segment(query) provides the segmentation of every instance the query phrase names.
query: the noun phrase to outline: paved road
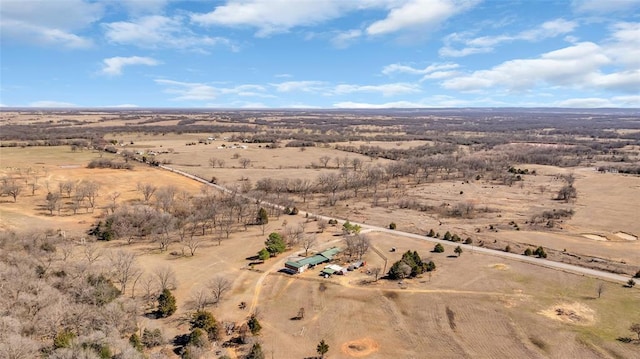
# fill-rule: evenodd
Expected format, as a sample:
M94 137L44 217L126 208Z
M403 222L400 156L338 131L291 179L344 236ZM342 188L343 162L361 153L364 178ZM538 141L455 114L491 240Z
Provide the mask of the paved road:
M481 247L459 243L455 243L439 239L411 233L355 222L349 222L355 225L359 225L362 229L372 231L387 233L392 235L438 243L449 246L453 245L462 247L465 251L472 252L482 253L490 255L529 263L548 268L602 279L617 282L625 283L631 278L626 276L616 274L554 261L512 253ZM201 178L167 166L161 165L159 167L182 175L192 179L211 186L221 191L230 193L230 190L222 186L211 183ZM306 215L327 220L333 218L308 212L300 211L299 215ZM266 205L274 206L282 208L282 206L265 202ZM344 224L344 221L339 222Z

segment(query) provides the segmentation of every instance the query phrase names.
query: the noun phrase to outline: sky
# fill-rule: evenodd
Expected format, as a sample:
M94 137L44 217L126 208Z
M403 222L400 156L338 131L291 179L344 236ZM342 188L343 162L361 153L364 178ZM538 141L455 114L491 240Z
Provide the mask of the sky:
M0 0L0 107L281 108L427 108L454 107L640 107L640 0L229 0L207 1L139 0Z

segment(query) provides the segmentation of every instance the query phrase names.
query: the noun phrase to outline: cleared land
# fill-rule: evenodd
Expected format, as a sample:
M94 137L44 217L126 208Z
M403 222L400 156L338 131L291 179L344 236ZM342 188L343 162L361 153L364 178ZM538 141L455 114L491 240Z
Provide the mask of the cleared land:
M442 238L447 231L474 245L520 253L542 245L551 259L631 275L640 269L640 225L636 203L640 200L640 176L598 171L591 164L566 167L521 162L512 166L528 173L518 175L503 168L481 171L435 169L425 178L409 173L355 191L346 186L338 191L335 205L328 204L331 193L317 186L303 199L299 192L255 189L264 179L318 182L321 175L354 176L376 166L391 174L392 166L405 160L364 154L363 146L375 146L384 150L413 151L424 145L426 149L442 145L432 139L375 140L376 134L406 135L406 131L386 116L375 125L352 125L373 138L319 143L306 147L285 147L292 139L269 142L243 142L243 137L267 136L289 116L273 114L244 119L256 132L221 131L238 123L219 115L216 131L191 133L128 131L113 131L117 126L166 126L211 124L209 114L133 114L129 117L103 113L75 114L13 114L3 117L3 124L38 123L104 128L106 140L115 140L117 153L64 146L0 147L0 170L5 178L23 178L25 187L15 202L8 194L0 197L0 230L22 232L64 231L75 249L73 260L86 261L81 237L93 244L87 230L110 214L113 200L120 206L161 206L153 196L145 204L138 183L176 187L181 204L207 197L213 190L183 176L139 162L157 161L236 190L240 194L327 216L386 227L393 221L399 230L425 235L432 228ZM379 232L366 233L373 246L388 258L387 268L410 249L437 264L437 270L413 279L375 281L370 269L385 266L384 260L370 249L363 258L368 265L344 276L320 277L320 267L295 276L279 272L288 256L305 252L299 243L262 264L250 265L269 233L303 228L301 236L316 236L310 253L336 245L344 247L341 226L328 226L321 234L315 219L272 213L266 226L236 224L227 236L215 228L205 228L195 255L191 257L176 233L167 250L161 251L155 235L136 236L130 245L125 238L96 243L104 253L95 268L107 268L109 251L123 250L132 253L147 276L167 265L175 272L178 311L166 320L139 315L138 328L162 328L167 340L189 332L187 317L194 309L196 292L210 290L212 280L220 276L230 279L233 285L220 304L207 306L220 323L240 325L256 312L263 328L258 338L269 357L286 358L312 357L321 338L330 345L329 358L421 358L425 352L435 357L634 358L639 345L615 340L630 335L629 324L640 321L640 290L504 258L466 251L458 258L452 253L456 243L447 243L444 253L432 253L433 243ZM101 187L95 208L72 211L72 198L62 194L60 212L45 208L47 192L58 192L60 183L94 181ZM457 143L452 156L490 161L512 145L483 149ZM250 347L246 345L222 347L222 342L237 336L237 330L214 345L204 357L242 357ZM88 169L86 164L95 159L122 161L125 150L134 169ZM554 199L571 174L578 197L567 202ZM153 309L153 300L143 299L144 286L138 283L135 294L147 314ZM176 357L169 342L146 353ZM619 150L637 162L638 143ZM459 130L453 135L480 138L477 132ZM31 193L32 172L38 174L36 193ZM343 115L341 121L358 119L358 115ZM293 320L302 307L305 318ZM283 131L292 137L300 131L288 129ZM430 155L448 163L442 153ZM322 137L328 132L307 132ZM552 217L570 211L572 216ZM345 184L357 177L343 177ZM337 263L349 263L343 257Z

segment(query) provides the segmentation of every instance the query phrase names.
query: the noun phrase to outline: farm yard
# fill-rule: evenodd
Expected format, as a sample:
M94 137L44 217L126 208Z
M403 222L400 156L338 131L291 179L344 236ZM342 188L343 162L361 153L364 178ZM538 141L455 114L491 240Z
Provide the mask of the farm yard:
M58 113L3 112L0 124L0 163L3 186L0 208L2 267L9 274L17 255L29 258L21 268L48 289L32 289L27 298L7 285L4 300L17 299L21 324L11 324L18 334L30 325L41 341L22 336L35 351L50 346L63 330L70 329L78 340L106 345L115 353L130 353L129 336L160 329L159 343L144 343L144 354L154 357L245 357L258 343L268 358L312 357L320 340L328 342L330 358L420 358L426 352L435 357L634 357L639 347L628 327L640 321L640 290L622 283L559 270L498 255L505 252L521 255L542 247L546 259L612 273L630 279L640 271L639 176L632 173L640 164L639 121L617 121L614 115L598 114L589 133L556 136L550 123L529 119L527 113L502 113L502 121L485 120L484 114L462 115L445 111L420 115L390 112L384 114L346 113L244 112L233 113L89 112ZM122 292L112 302L133 308L105 339L97 339L89 324L62 325L95 304L76 301L67 317L42 328L33 324L40 316L30 312L28 304L55 291L58 301L38 307L43 316L53 317L71 293L57 283L66 281L82 287L84 273L103 276ZM201 347L189 342L194 330L189 320L196 310L211 311L219 327L216 339ZM392 265L414 251L437 267L399 280L386 278ZM334 246L341 250L298 274L285 273L285 263L309 260ZM165 318L154 317L160 290L169 288L178 306ZM114 269L117 257L131 253L138 277L123 280ZM262 328L249 335L245 323L255 316ZM445 239L443 254L434 251L434 243L425 239ZM329 275L356 262L366 263L363 267ZM573 115L558 132L568 131L580 115ZM502 135L509 126L525 126L518 134ZM487 125L481 131L468 124L473 121ZM81 127L87 137L70 138ZM200 182L179 174L180 170L198 177ZM86 192L92 185L98 190L93 198ZM47 136L31 134L53 127ZM404 236L403 232L420 235L423 239ZM344 220L360 225L346 228ZM483 254L473 248L495 250ZM567 114L547 114L551 119Z

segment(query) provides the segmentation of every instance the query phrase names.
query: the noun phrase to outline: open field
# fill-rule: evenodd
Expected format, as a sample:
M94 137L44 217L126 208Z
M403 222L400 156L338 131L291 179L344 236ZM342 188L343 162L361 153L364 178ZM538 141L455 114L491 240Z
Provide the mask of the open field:
M74 125L89 132L101 128L103 139L74 139L56 146L13 146L13 141L41 141L2 138L0 168L3 185L20 183L23 189L15 199L6 192L0 199L0 232L26 233L34 238L62 231L55 245L62 249L64 241L74 244L70 262L83 263L92 272L114 276L112 258L119 250L134 254L136 263L147 279L167 265L175 275L176 314L163 320L151 317L155 299L143 296L146 279L126 290L142 308L135 321L138 328L161 328L167 342L145 352L162 357L177 357L180 348L167 340L190 332L188 317L194 310L196 293L210 291L214 279L224 276L232 285L220 303L205 305L221 324L236 323L236 330L222 336L202 357L244 357L251 345L221 346L234 337L249 315L255 312L262 325L261 334L248 342L259 341L268 357L283 358L312 357L321 338L330 345L329 358L421 358L425 352L434 357L633 358L639 350L637 343L624 343L616 339L630 336L629 325L640 322L640 290L613 283L476 252L453 256L455 242L447 243L444 253L432 253L433 243L376 231L362 234L388 259L386 270L409 249L434 262L438 270L400 281L375 280L369 270L386 266L383 259L370 249L363 257L368 265L344 276L320 277L318 267L295 276L279 272L287 258L303 252L303 239L314 237L313 253L332 246L345 247L340 225L321 230L321 220L283 214L269 202L326 216L387 228L392 221L401 231L424 235L432 229L442 239L447 231L476 246L522 254L526 248L544 247L549 259L622 274L629 278L640 269L640 211L640 176L596 169L591 161L613 166L609 156L627 155L627 164L637 165L639 144L628 138L610 140L631 142L622 149L575 156L567 152L557 158L517 162L518 154L529 151L564 151L555 143L566 137L549 137L533 144L531 135L494 146L481 141L494 141L490 131L471 131L462 119L451 118L452 132L438 128L442 120L433 121L423 137L412 132L431 117L397 119L382 116L367 123L357 114L308 114L298 118L291 113L209 114L100 113L68 114L4 113L0 127L18 131L21 126ZM290 245L286 252L261 264L250 265L270 232L282 233ZM148 224L174 215L167 230L132 231L122 219L136 215L146 210ZM112 241L96 241L86 231L110 219L119 224ZM164 164L226 187L228 193L143 162ZM99 189L95 206L89 207L86 198L75 199L82 183L96 183ZM132 169L86 168L95 159L130 164ZM59 250L50 264L53 273L62 268L73 272ZM254 223L258 207L269 207L269 223L263 226ZM558 192L569 184L578 191L575 197L557 200ZM83 239L103 253L92 264ZM565 148L577 147L592 139L583 133ZM47 194L60 194L56 207L47 208ZM189 126L211 126L205 131L175 131ZM154 188L146 201L140 183ZM634 136L638 131L620 129L620 136ZM304 319L292 320L301 307L305 309ZM70 181L74 187L66 193L61 186ZM357 138L349 138L355 129L364 132ZM196 252L190 256L189 245L197 242ZM149 285L147 290L157 296L158 287ZM310 128L299 128L303 117ZM31 251L31 244L14 250ZM54 281L53 274L37 280ZM348 125L336 129L338 119ZM0 241L8 249L14 244Z

